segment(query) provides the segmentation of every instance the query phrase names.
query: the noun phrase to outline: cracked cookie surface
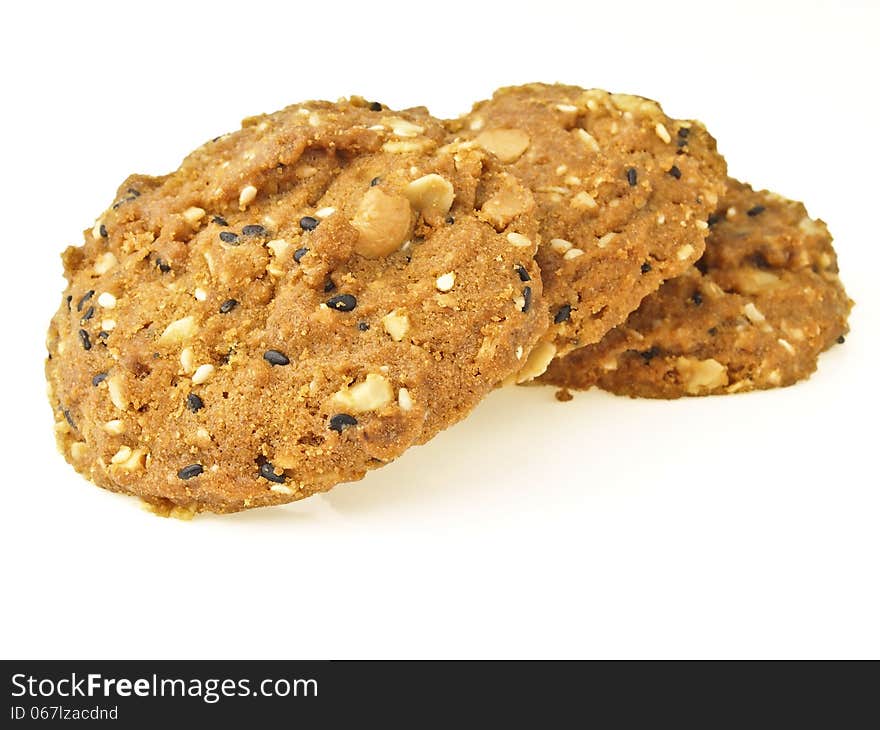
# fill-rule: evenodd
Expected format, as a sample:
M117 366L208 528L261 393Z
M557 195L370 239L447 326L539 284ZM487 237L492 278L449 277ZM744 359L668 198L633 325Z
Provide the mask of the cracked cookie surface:
M183 516L202 510L225 512L292 501L360 477L460 419L501 380L518 369L547 325L540 273L534 259L538 238L532 195L481 149L446 143L444 127L421 109L398 112L355 98L336 103L310 102L246 120L240 130L209 142L189 155L178 170L164 177L131 176L80 245L62 254L68 285L49 330L46 369L59 449L78 471L102 487L140 496L160 512ZM498 227L478 217L475 212L501 191L523 201L520 210Z
M681 274L703 254L708 217L714 210L726 184L726 166L712 138L699 122L670 119L655 102L638 97L560 85L531 84L498 90L490 100L477 103L469 114L447 123L452 135L471 141L496 155L502 164L531 189L538 204L542 241L538 254L552 324L532 359L540 359L519 380L535 376L553 357L598 341L608 330L622 322L647 294L657 289L664 280ZM486 219L503 223L505 209L482 211Z
M665 398L728 393L790 385L814 372L819 354L843 338L852 304L840 281L832 240L824 223L810 218L803 205L766 191L756 192L747 185L730 179L727 192L711 219L711 231L704 256L686 274L666 282L656 293L649 295L627 320L597 343L553 362L541 381L577 390L597 386L612 392L637 397Z

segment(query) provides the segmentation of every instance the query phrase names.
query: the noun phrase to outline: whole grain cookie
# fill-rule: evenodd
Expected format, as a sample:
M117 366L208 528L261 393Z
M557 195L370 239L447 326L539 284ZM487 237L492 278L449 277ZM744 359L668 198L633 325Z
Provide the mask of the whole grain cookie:
M713 212L726 183L726 163L717 152L715 142L700 122L675 120L666 116L658 104L644 98L560 85L533 84L497 90L492 99L478 103L468 115L447 124L454 136L471 141L491 152L533 192L539 207L542 241L538 254L552 325L519 378L520 382L540 373L552 357L595 342L632 312L646 294L656 290L665 279L682 274L703 253L709 215ZM482 208L482 217L500 228L521 207L514 193Z
M716 213L710 218L711 230L704 256L686 274L663 284L659 291L647 297L625 323L608 333L602 341L553 362L541 381L574 389L597 386L621 395L659 398L728 393L790 385L814 372L819 353L843 340L852 303L839 280L837 261L825 223L810 219L803 205L766 191L755 192L747 185L730 179L728 189Z
M204 144L167 177L132 176L122 184L114 203L85 235L84 246L68 248L62 256L69 285L49 329L47 372L59 446L74 468L104 488L139 495L160 512L232 511L295 500L360 477L463 417L496 384L518 368L548 324L539 269L534 260L538 239L531 195L481 149L445 143L445 129L422 109L398 112L355 98L337 103L311 102L246 120L241 130ZM493 227L474 212L502 190L524 201L518 214Z

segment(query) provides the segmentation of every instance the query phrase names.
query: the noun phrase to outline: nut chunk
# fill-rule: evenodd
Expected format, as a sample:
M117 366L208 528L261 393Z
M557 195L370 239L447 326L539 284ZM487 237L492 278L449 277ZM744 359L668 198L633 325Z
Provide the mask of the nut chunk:
M358 230L359 235L354 247L357 253L367 258L380 258L396 251L408 237L412 222L412 212L408 200L400 196L390 195L373 186L366 192L351 223Z
M421 213L427 218L433 218L446 215L451 208L454 198L454 190L452 184L440 175L433 173L421 177L415 180L408 185L405 191L406 196L414 209Z

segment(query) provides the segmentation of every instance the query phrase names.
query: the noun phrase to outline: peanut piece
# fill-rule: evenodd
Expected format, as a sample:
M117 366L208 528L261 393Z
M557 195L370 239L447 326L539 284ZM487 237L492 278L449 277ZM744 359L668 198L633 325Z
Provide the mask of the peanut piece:
M475 140L482 148L493 154L503 163L511 163L517 160L526 150L530 144L530 139L527 133L518 129L511 129L499 128L481 132Z
M421 177L411 182L403 192L414 209L426 216L438 216L445 215L450 209L455 196L452 184L440 175L433 173Z
M354 248L357 253L367 258L379 258L390 254L397 250L408 237L412 221L412 213L409 201L404 197L387 194L374 186L366 192L351 223L360 232Z
M372 373L368 373L364 381L351 386L345 386L332 397L333 405L351 413L360 413L378 409L390 403L394 398L394 392L392 386L384 376Z

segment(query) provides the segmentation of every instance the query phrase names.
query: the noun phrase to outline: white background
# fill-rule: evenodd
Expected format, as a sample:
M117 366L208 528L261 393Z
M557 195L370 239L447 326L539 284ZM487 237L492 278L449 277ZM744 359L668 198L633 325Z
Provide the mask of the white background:
M403 3L208 3L8 3L0 33L3 243L2 446L0 653L6 658L634 657L879 657L878 420L878 97L878 3L541 2L537 3ZM235 128L242 117L301 100L357 93L399 107L426 103L437 115L454 116L501 84L560 80L658 98L672 116L699 117L717 137L734 176L806 201L812 214L826 219L836 237L844 282L857 303L847 344L828 353L811 381L780 391L674 402L639 402L591 391L559 404L548 387L496 392L464 422L362 481L292 506L186 523L155 518L131 500L89 486L56 454L43 379L44 333L63 286L58 256L112 199L116 187L129 172L164 173L205 139Z

